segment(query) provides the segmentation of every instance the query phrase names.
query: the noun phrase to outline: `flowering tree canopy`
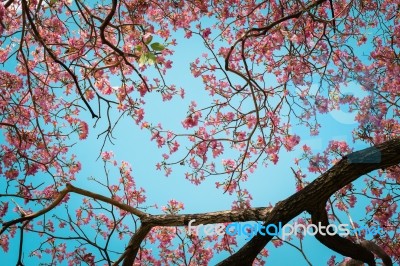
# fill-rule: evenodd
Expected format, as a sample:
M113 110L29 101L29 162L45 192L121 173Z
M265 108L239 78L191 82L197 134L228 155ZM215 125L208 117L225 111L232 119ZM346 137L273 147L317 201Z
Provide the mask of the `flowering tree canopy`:
M319 0L261 1L237 0L219 1L177 0L159 1L125 0L86 1L80 0L8 0L0 2L0 127L3 135L0 152L0 244L3 251L17 250L15 261L19 266L33 256L50 265L60 263L98 265L208 265L220 253L219 265L262 265L267 261L269 241L278 246L285 244L294 246L308 260L301 244L297 246L289 240L257 234L243 244L236 236L188 234L187 225L195 218L194 225L239 222L260 222L265 225L281 223L321 224L325 226L340 222L343 216L366 210L364 225L379 225L385 233L369 241L361 234L344 236L316 234L316 238L329 249L345 257L343 264L359 263L392 265L400 262L400 214L397 203L400 199L400 110L400 2L395 0ZM159 163L154 167L167 177L176 169L185 169L181 181L200 185L211 178L220 192L236 197L229 210L188 214L183 212L184 203L174 200L156 203L165 206L159 209L147 201L144 188L138 186L128 162L116 160L113 152L105 149L113 140L113 133L124 120L131 121L160 151ZM157 112L145 101L148 94L160 95L163 101L183 102L194 89L169 81L168 74L179 72L174 55L185 39L194 39L204 47L202 51L191 50L197 59L187 63L194 78L200 81L207 97L188 99L191 105L176 118L181 127L166 128L162 122L147 118L147 114ZM253 207L252 190L245 185L259 169L269 169L298 148L303 153L286 169L295 182L294 195L270 206L266 195L265 206ZM350 141L331 140L323 152L315 152L310 145L298 145L305 136L317 136L325 125L323 115L342 108L354 113L355 124ZM80 187L82 159L76 151L80 143L98 138L98 155L104 166L104 174L91 179L92 185ZM344 89L349 84L358 84L363 93L348 95ZM280 179L268 174L264 179L273 187ZM24 236L36 236L35 245L24 245ZM328 263L332 265L343 260L332 256ZM102 128L99 134L91 134L94 126ZM361 181L358 186L351 183L357 179ZM116 243L122 243L124 247L116 249ZM302 240L302 233L292 238Z

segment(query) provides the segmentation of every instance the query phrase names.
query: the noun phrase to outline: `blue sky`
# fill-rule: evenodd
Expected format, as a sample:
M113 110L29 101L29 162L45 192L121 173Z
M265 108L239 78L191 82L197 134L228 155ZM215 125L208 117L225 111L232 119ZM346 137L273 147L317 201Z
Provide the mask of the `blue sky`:
M157 204L161 206L166 204L168 200L175 199L185 203L184 213L193 213L225 210L230 209L231 203L235 198L226 194L215 188L215 182L222 178L210 178L199 186L194 186L184 178L185 167L174 167L171 176L165 177L162 172L156 171L155 164L161 160L161 150L156 147L155 143L150 142L150 134L146 131L139 129L132 119L126 118L116 127L114 145L107 144L105 150L113 150L117 161L125 160L131 163L138 187L145 187L148 205ZM331 140L341 140L352 141L351 131L357 126L352 120L354 115L343 109L343 110L320 116L321 129L319 135L314 137L309 136L308 131L298 127L293 128L303 139L294 152L281 152L278 165L269 164L268 168L259 167L244 186L252 193L254 207L268 206L286 198L295 192L295 182L289 166L294 166L294 158L301 156L301 145L306 144L312 148L314 152L322 151ZM178 41L178 46L174 48L175 53L171 60L174 62L173 69L169 71L166 78L167 82L186 88L186 96L184 100L177 99L170 102L162 102L160 95L154 94L146 95L146 120L156 123L161 122L165 129L177 130L182 132L181 122L186 116L187 107L192 99L196 99L201 107L205 105L209 99L200 79L194 79L189 69L189 63L200 57L204 47L196 36L189 40L183 38L184 33L180 31L176 34ZM104 129L100 124L96 129L92 128L94 122L86 112L87 121L91 129L90 137L84 141L79 141L69 152L76 154L82 165L82 169L75 184L83 188L93 189L93 182L89 182L87 178L93 176L100 177L104 176L102 159L96 160L99 154L102 140L96 140L96 135ZM271 243L267 246L270 255L267 259L267 265L307 265L300 253L293 248L288 246L276 248ZM305 252L313 265L324 265L331 255L336 254L318 242L315 238L309 236L304 239ZM9 254L0 253L0 259L12 263L16 260L17 250L15 241ZM73 196L69 205L80 204L81 197ZM363 209L353 214L355 220L363 218ZM26 238L25 246L36 244L35 238ZM350 92L354 87L356 95L363 95L359 87L354 84ZM217 255L213 261L218 261L226 255L221 256ZM118 80L112 80L112 86L118 86ZM357 144L354 148L359 149L365 146ZM161 211L152 209L153 214ZM56 211L64 212L63 208ZM124 243L118 243L122 248ZM361 181L355 183L362 185Z
M126 160L131 163L138 186L142 186L146 189L147 201L149 205L156 203L161 206L172 198L185 203L184 213L206 212L224 210L229 209L234 198L216 189L214 184L221 178L210 178L199 186L194 186L184 179L185 167L174 167L171 176L165 177L163 173L155 170L155 164L161 160L161 150L153 143L149 143L150 135L145 131L140 130L130 119L125 119L117 128L114 135L116 138L114 146L108 146L105 150L113 150L117 160ZM295 132L302 137L302 141L294 152L281 152L279 164L275 165L271 164L267 168L259 167L245 185L253 196L253 206L260 207L282 200L295 192L295 184L292 172L289 167L294 165L294 158L301 156L301 145L306 144L316 152L324 150L331 140L343 140L352 141L351 131L355 128L354 115L343 108L343 110L319 116L322 126L319 135L314 137L309 136L309 132L301 127L294 128ZM174 67L167 75L167 82L173 83L186 88L186 96L184 100L178 99L168 102L163 102L158 94L150 94L146 96L146 119L154 123L161 122L165 129L175 129L182 133L181 121L186 117L187 107L191 100L195 99L199 102L199 106L206 105L209 98L203 87L201 80L192 78L188 64L201 55L202 45L197 37L188 40L181 37L183 33L178 31L178 44L173 57ZM271 242L268 246L271 255L267 258L267 265L282 265L282 263L294 265L307 265L300 253L290 246L275 248ZM91 159L87 163L83 163L83 172L79 175L83 177L90 175L102 175L102 168L92 166L103 162L94 163L93 159L97 154L92 152L100 147L98 143L88 140L75 147L79 155L86 159ZM334 252L330 251L313 237L307 236L304 241L305 250L310 260L313 265L323 265ZM355 88L357 94L364 94L354 83L350 90ZM214 263L227 255L216 255ZM82 186L86 185L81 180Z

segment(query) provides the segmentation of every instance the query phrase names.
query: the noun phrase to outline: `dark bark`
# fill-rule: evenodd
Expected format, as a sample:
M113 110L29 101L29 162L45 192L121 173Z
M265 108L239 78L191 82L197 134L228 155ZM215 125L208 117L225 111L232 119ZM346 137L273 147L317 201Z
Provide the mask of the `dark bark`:
M141 226L132 237L125 251L116 263L123 261L123 265L132 265L143 240L154 226L187 226L190 220L195 219L193 225L200 224L211 224L228 222L263 221L265 225L282 223L284 225L304 211L310 212L314 221L328 223L324 207L326 202L334 193L363 175L377 169L391 167L400 163L400 138L396 138L373 147L349 154L327 171L303 189L277 204L273 208L267 207L194 214L168 215L151 215L108 197L75 187L69 184L57 196L51 204L39 211L8 222L3 222L0 231L0 235L6 231L9 227L17 224L30 221L48 212L58 206L67 194L74 193L82 195L111 204L140 218ZM346 256L374 265L372 252L381 257L386 265L391 265L390 257L381 249L376 246L371 249L371 243L366 243L355 244L343 238L323 238L316 236L320 241L328 247ZM251 265L256 257L273 236L267 235L256 235L238 251L217 265ZM344 244L346 248L340 247Z
M350 257L356 260L366 263L370 266L374 266L376 265L373 253L368 250L361 245L354 243L350 239L343 238L338 235L330 235L326 234L324 235L317 233L315 236L321 243L332 250L337 252L343 255L343 256ZM323 226L328 226L329 224L328 216L325 208L326 204L324 203L310 212L311 214L313 224L317 224L319 223Z
M400 138L396 138L385 142L376 146L352 153L342 159L334 166L303 189L283 201L280 202L274 207L265 221L264 225L281 222L285 224L304 211L312 211L316 205L321 202L326 202L334 193L363 175L378 169L384 169L396 165L400 163ZM234 254L222 261L217 265L251 265L255 258L265 246L273 237L267 236L256 235L240 249Z
M129 266L133 265L138 251L140 247L140 245L142 241L150 231L152 227L148 225L144 224L136 231L134 235L131 239L124 253L121 257L121 259L125 258L123 262L122 266Z

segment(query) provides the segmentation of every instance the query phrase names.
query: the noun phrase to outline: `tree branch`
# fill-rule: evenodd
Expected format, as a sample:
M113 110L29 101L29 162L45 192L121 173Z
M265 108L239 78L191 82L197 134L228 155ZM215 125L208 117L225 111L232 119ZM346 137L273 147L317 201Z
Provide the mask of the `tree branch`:
M318 232L315 236L321 243L332 250L337 252L343 255L343 256L350 257L356 260L364 262L371 266L375 266L376 265L374 257L374 254L367 249L360 245L353 243L350 239L343 238L338 235L322 235ZM312 217L312 223L315 224L322 223L320 224L324 226L328 226L329 224L327 213L325 207L326 205L325 202L314 210L310 212Z
M313 210L313 206L317 202L326 202L330 196L343 187L357 179L361 176L374 170L385 168L396 165L400 163L400 138L396 138L385 142L376 146L352 153L342 159L334 166L303 189L283 201L277 203L270 213L265 221L264 225L273 224L280 222L284 225L304 211ZM234 254L219 263L218 265L251 265L254 260L259 253L272 238L272 236L266 235L267 236L256 235L239 250Z
M157 226L187 226L190 220L197 220L191 224L193 225L204 224L212 224L230 222L258 221L262 221L266 219L269 215L273 208L263 207L260 208L254 208L239 210L231 210L214 212L194 214L168 215L156 215L148 216L141 221L147 223Z
M167 215L151 215L108 197L75 187L69 184L63 189L49 206L38 212L4 223L1 229L0 234L12 225L25 221L29 221L46 213L56 207L64 198L67 193L75 193L108 203L137 216L141 219L141 226L131 239L126 250L119 260L125 259L123 265L132 265L141 243L153 226L187 226L190 220L196 220L192 225L245 221L264 221L264 225L276 224L280 222L284 225L304 211L310 212L315 220L324 221L322 210L316 211L315 202L325 202L338 190L365 174L371 171L396 165L400 163L400 137L366 149L351 153L299 192L280 202L273 208L266 207L195 214ZM264 236L256 235L237 252L221 262L217 265L252 265L253 261L266 244L274 237L269 235ZM336 245L332 245L333 249L347 256L349 255L373 265L368 250L359 245L350 243L358 247L353 247L353 251L359 252L360 256L356 255L352 252L342 253L347 252ZM361 254L357 248L368 252Z
M142 219L149 215L141 211L128 205L102 195L98 194L82 189L76 187L70 184L67 184L65 189L62 190L51 204L45 208L37 212L3 223L0 231L0 235L8 228L11 226L21 222L31 220L40 216L50 211L56 207L64 198L68 193L74 193L89 197L108 203L137 216Z
M27 18L34 34L37 40L43 47L48 53L53 60L63 68L65 69L72 78L75 84L77 91L85 105L88 109L92 116L92 118L98 118L98 117L93 110L87 101L82 91L77 78L75 74L71 71L67 65L60 60L58 58L54 53L47 45L41 36L37 28L36 27L32 17L31 16L28 4L26 0L22 0L22 7L24 10Z
M138 251L140 247L140 245L143 240L147 235L149 233L153 226L146 224L142 224L142 225L132 237L125 251L121 257L121 259L125 258L123 262L122 266L129 266L133 265Z

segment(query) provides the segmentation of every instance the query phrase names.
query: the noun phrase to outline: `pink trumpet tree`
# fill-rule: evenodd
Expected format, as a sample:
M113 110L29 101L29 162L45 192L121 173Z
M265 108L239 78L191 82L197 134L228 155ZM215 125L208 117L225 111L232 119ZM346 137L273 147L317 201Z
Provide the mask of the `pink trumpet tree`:
M399 121L400 77L400 2L395 0L273 0L269 1L231 0L223 1L175 0L159 1L125 0L86 1L82 0L2 0L0 4L0 124L2 135L0 154L0 246L3 251L18 254L13 263L22 265L33 256L50 265L66 263L70 265L205 265L216 262L220 265L264 265L267 259L269 245L293 245L308 260L303 248L277 236L256 234L244 243L235 236L187 234L189 221L196 219L195 224L228 224L232 222L257 222L265 224L292 223L295 218L304 225L319 224L326 226L340 222L342 216L358 211L366 212L365 226L376 225L385 230L383 234L369 241L361 234L344 236L316 234L316 238L329 249L344 256L343 265L358 263L393 265L400 262L400 214L398 209L400 177L400 125ZM121 120L131 120L161 151L157 168L161 175L170 175L176 169L184 169L183 181L198 185L212 178L221 192L236 196L229 210L189 214L182 212L183 203L172 199L160 209L149 207L144 189L137 185L129 162L115 160L113 152L103 149L113 141L113 133ZM201 99L189 99L191 103L178 120L182 128L168 128L146 117L152 111L144 98L150 94L160 95L163 101L180 101L193 90L170 82L167 75L181 71L174 66L176 49L185 38L194 40L205 46L202 51L191 50L198 58L187 64L194 78L201 82L208 96ZM286 170L294 179L293 195L273 205L266 204L260 207L252 206L252 190L245 185L257 168L267 169L300 148L303 154ZM305 135L317 136L325 124L320 117L341 107L354 112L355 128L350 134L352 141L330 141L324 151L317 153L309 146L299 144ZM105 193L78 184L81 179L82 159L73 149L94 136L101 141L98 146L100 160L104 161L104 175L92 180L94 187L99 186ZM342 89L349 83L358 83L365 93L349 95ZM104 126L99 136L91 135L92 125ZM269 175L266 179L272 187L280 180ZM36 241L28 246L24 237L33 235ZM113 169L118 171L118 178L108 178ZM333 255L328 265L338 263ZM124 248L117 250L115 243L122 243ZM359 200L366 204L361 210ZM292 236L301 240L303 234ZM115 79L120 85L112 86Z

